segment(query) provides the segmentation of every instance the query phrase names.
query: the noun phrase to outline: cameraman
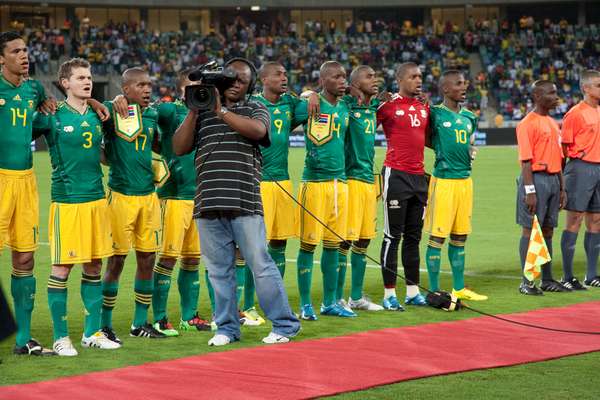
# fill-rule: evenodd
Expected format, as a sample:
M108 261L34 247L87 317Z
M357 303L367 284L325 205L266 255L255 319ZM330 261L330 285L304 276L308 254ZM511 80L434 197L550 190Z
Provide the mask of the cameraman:
M221 94L216 90L216 106L214 110L202 112L191 110L173 137L173 148L177 156L196 151L195 163L197 178L194 213L199 232L202 251L215 294L215 321L218 327L216 335L207 343L214 346L226 345L240 339L240 324L236 296L235 263L235 248L237 244L254 276L259 303L266 316L273 324L272 332L262 340L266 343L286 343L301 330L299 322L290 309L281 276L275 264L267 252L260 188L262 159L259 146L269 146L270 117L267 109L262 104L247 100L248 89L253 87L256 80L256 73L250 62L242 59L236 59L225 65L237 74L235 82Z

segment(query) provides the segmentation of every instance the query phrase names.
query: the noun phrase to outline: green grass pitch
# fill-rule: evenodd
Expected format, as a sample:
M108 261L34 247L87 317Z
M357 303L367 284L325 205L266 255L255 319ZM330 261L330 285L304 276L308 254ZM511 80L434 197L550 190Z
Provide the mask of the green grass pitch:
M519 268L517 249L520 230L516 225L514 215L515 181L518 171L516 149L512 147L485 147L480 149L473 172L475 197L473 219L473 232L467 243L466 283L478 291L491 297L488 301L476 304L483 310L494 313L509 313L600 299L600 291L592 290L582 293L551 294L541 297L526 297L518 294ZM134 257L127 258L114 315L115 329L126 345L121 350L109 352L80 348L79 343L82 330L83 311L79 291L80 266L75 267L69 282L69 333L80 352L77 358L18 358L11 355L13 339L0 343L0 385L30 382L198 354L260 345L260 339L269 332L269 326L243 328L241 341L224 348L209 348L206 344L212 333L183 332L180 337L159 342L127 337L133 313L133 293ZM600 352L521 366L472 372L405 382L341 396L348 398L418 398L442 396L450 398L523 398L523 389L542 398L597 398L593 390L597 366L600 361ZM378 312L374 313L361 312L359 318L349 320L323 317L316 322L304 322L302 332L296 340L342 335L367 330L477 317L470 311L447 313L431 309L410 307L405 313ZM47 218L49 206L50 178L51 169L47 153L35 153L34 160L40 195L40 230L43 243L36 254L37 297L32 324L32 335L48 347L52 344L51 322L47 304L46 284L49 273L49 248L47 244ZM365 293L379 302L383 292L379 268L372 266L366 270ZM295 263L288 261L285 280L292 307L298 309ZM296 187L302 171L304 149L292 149L290 155L290 171ZM6 248L0 257L0 278L5 292L9 291L10 273L10 254ZM174 279L169 299L168 312L174 324L179 318L177 285ZM316 306L321 300L320 268L316 263L313 278L313 301ZM581 277L584 267L583 240L579 240L575 263L576 274ZM442 268L442 287L450 289L451 283L446 253L444 248ZM208 298L202 274L200 310L202 316L209 315ZM557 257L554 268L555 278L561 278L561 267L559 247L560 226L554 240ZM287 251L288 260L297 258L298 240L290 240ZM381 236L369 246L369 255L378 260ZM377 149L376 169L380 169L385 149ZM428 150L426 158L427 170L431 169L432 155ZM422 284L427 284L426 272L421 273ZM402 284L398 294L403 298ZM318 250L314 260L319 260L320 255Z

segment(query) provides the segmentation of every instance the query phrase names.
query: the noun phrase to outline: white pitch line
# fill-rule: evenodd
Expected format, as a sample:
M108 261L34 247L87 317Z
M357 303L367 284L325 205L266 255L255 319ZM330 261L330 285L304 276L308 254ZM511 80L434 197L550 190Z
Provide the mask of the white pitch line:
M464 272L465 276L480 277L484 277L500 279L515 280L521 280L522 278L518 276L504 275L488 274L472 272ZM375 269L381 269L380 265L368 264L365 267ZM298 260L294 259L286 259L286 262L294 263ZM440 273L450 275L452 271L440 271ZM37 244L47 246L50 244L47 242L40 242ZM427 272L427 270L423 268L419 270L422 272ZM320 261L316 260L313 262L316 264L320 264Z
M501 279L514 280L521 280L522 278L518 276L504 275L489 274L472 272L464 272L465 276L480 277L484 277ZM367 264L367 268L377 269L380 270L381 268L379 265ZM286 259L286 262L290 262L294 263L298 260L294 259ZM440 273L445 274L451 274L451 271L440 271ZM427 272L427 270L421 267L420 272ZM320 264L320 261L315 260L314 263L316 264Z

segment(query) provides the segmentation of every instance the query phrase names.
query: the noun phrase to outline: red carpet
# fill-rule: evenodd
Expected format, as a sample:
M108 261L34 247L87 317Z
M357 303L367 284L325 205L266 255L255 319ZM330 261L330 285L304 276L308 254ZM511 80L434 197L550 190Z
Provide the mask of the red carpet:
M600 350L600 335L564 334L522 327L485 317L460 321L372 331L339 337L221 352L92 373L30 384L0 387L0 399L65 399L90 398L120 400L155 398L165 399L188 399L192 396L213 399L252 399L277 398L294 399L329 395L412 379L478 369L506 366L539 361ZM544 309L531 312L508 315L511 319L564 329L594 331L600 331L600 302L590 302L561 308Z

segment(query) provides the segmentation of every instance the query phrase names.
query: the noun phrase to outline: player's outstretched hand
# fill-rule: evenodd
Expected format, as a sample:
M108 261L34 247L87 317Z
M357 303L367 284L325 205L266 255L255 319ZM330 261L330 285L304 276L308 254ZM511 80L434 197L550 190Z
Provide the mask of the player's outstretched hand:
M424 92L422 92L417 96L417 100L421 102L422 104L427 105L429 104L430 100L428 94Z
M117 95L113 100L113 110L123 118L128 118L128 102L125 96L123 95Z
M98 101L94 99L88 99L87 103L98 116L99 119L103 122L107 121L110 117L110 113L108 108L105 105Z
M531 215L535 214L537 202L537 198L535 193L530 193L526 195L525 200L526 205Z
M392 93L388 91L384 91L380 93L378 97L382 102L388 102L392 100Z
M559 203L560 209L564 209L567 203L567 199L568 199L566 191L563 188L560 192L560 196Z
M48 97L43 103L39 105L38 110L40 112L45 115L53 114L56 112L57 106L57 102L55 98L53 97Z
M309 95L308 102L308 113L309 119L316 119L320 113L320 102L319 95L317 92L313 92Z

